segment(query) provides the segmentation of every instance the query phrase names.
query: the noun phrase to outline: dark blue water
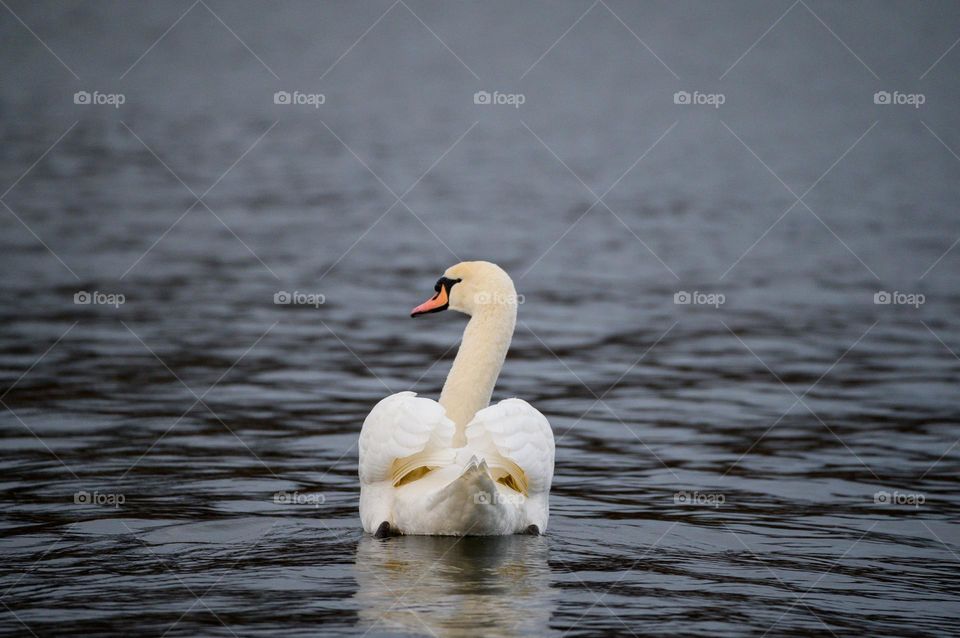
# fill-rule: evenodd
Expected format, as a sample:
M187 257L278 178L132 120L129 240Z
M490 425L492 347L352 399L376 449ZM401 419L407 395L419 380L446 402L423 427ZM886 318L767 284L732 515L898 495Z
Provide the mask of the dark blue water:
M259 3L206 0L197 3L11 2L0 8L0 229L0 468L0 631L22 635L609 635L946 635L959 633L960 297L960 156L960 13L954 3L509 3ZM406 389L437 397L463 327L462 316L406 317L446 267L462 259L488 259L509 270L524 298L514 342L494 398L524 397L549 417L558 443L550 532L539 539L365 538L358 522L357 440L363 418L380 397ZM274 304L279 292L299 293L316 304Z

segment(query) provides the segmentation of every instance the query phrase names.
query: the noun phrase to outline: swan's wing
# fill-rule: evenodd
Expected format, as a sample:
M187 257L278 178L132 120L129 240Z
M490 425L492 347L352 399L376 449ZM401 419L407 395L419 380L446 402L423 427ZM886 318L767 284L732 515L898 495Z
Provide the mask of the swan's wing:
M397 481L416 467L427 466L453 454L451 449L455 428L454 423L446 417L444 408L438 402L424 398L418 398L414 392L407 391L394 394L383 399L375 406L364 421L359 440L359 472L361 483L368 484L389 480Z
M483 454L491 468L497 467L512 477L522 492L545 493L550 489L554 466L554 440L551 428L543 414L521 399L511 398L480 410L466 428L467 446ZM518 475L517 469L523 470Z

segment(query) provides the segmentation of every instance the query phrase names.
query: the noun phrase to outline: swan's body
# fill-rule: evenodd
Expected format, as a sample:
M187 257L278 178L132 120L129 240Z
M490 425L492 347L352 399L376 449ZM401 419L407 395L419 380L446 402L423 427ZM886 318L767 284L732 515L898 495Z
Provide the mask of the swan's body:
M548 500L554 465L554 442L547 418L523 400L510 398L490 407L490 398L511 340L516 319L516 294L510 277L496 265L485 262L464 262L449 269L437 284L437 295L414 310L413 316L450 308L472 316L438 402L401 391L378 402L363 424L359 444L359 472L361 483L360 516L366 532L447 535L496 535L546 531L549 514Z

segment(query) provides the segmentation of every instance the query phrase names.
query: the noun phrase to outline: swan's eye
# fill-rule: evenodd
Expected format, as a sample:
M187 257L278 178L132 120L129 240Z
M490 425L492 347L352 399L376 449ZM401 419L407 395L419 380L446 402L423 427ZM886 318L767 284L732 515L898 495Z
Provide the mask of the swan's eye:
M443 280L441 279L442 280L438 280L434 288L435 292L439 293L440 291Z

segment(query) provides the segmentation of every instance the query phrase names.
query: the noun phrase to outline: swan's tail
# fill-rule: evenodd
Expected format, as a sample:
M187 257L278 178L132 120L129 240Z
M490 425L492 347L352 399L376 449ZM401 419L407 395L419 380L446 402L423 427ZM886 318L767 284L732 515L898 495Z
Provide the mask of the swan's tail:
M497 491L496 485L491 475L486 461L474 455L469 460L464 467L459 477L445 487L437 496L440 500L456 500L468 505L486 505L494 502Z
M483 535L512 533L518 524L519 512L515 504L506 502L493 477L485 460L474 455L465 464L459 476L432 496L429 510L450 529L439 532L460 535Z

